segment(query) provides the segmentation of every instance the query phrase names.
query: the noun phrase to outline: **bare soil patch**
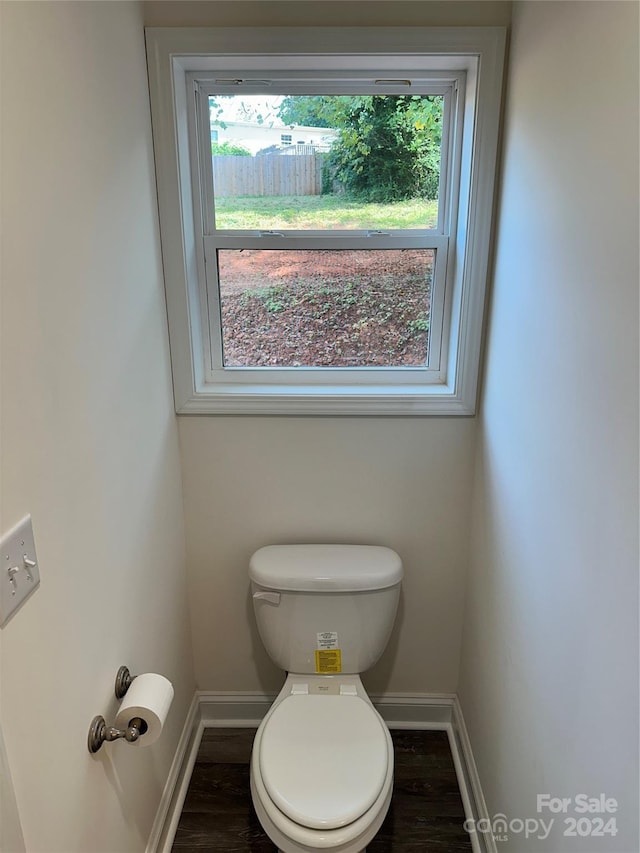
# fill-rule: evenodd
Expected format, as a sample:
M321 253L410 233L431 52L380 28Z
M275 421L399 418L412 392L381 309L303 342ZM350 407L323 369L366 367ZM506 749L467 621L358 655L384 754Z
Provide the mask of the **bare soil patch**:
M313 251L221 250L219 254L224 360L226 366L320 366L341 367L424 366L427 354L432 258L425 250L347 251Z

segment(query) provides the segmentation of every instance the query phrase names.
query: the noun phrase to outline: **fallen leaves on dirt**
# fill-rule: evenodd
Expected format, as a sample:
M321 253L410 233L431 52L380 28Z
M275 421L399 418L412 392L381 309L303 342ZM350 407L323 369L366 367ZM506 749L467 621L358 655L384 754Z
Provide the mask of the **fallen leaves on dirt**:
M371 367L420 366L425 364L427 353L432 255L427 250L335 251L222 250L219 254L223 332L224 362L226 366L264 366Z

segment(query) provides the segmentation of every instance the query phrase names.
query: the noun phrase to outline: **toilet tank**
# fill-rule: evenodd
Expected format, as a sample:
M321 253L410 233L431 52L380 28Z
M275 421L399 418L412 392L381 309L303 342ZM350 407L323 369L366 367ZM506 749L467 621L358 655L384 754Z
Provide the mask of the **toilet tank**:
M273 661L287 672L303 674L361 673L374 665L387 645L396 615L403 572L400 558L393 550L378 546L340 545L274 545L261 548L251 557L249 574L257 625L262 642Z

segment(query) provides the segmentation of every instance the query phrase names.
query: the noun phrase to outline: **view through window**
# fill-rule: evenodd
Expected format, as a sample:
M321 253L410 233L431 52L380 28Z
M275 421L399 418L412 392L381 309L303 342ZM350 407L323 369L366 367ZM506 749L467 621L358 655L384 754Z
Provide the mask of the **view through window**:
M440 204L444 96L440 94L346 95L208 95L211 146L210 231L216 242L216 285L221 327L223 367L423 367L428 363L434 270L440 253L424 246L423 235L437 231L442 215Z

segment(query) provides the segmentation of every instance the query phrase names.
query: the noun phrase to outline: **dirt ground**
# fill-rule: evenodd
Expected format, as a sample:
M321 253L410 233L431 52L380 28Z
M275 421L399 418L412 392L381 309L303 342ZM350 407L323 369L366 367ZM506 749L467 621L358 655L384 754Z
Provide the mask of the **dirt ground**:
M219 254L220 287L222 308L224 361L226 366L322 366L345 367L378 366L419 366L425 363L427 353L429 305L432 256L424 250L346 251L315 251L221 250Z

